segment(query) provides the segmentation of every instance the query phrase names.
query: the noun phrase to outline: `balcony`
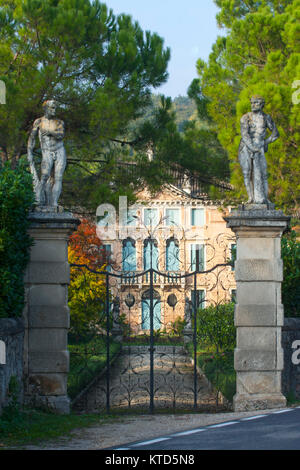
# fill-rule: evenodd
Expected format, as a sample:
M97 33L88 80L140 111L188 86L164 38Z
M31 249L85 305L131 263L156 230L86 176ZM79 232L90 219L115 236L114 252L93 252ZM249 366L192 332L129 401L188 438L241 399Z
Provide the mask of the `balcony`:
M180 276L184 275L184 272L166 272L162 274L153 273L153 285L156 286L184 286L186 282L186 278L180 278ZM130 272L125 274L120 278L120 282L122 286L150 286L150 274L148 271L145 275L143 271L137 271L135 272Z

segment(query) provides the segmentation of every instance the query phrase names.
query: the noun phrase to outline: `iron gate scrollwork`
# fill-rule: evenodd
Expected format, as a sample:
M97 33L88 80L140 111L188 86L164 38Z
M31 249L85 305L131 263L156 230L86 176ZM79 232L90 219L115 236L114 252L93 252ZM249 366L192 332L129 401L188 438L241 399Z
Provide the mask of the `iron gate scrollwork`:
M206 379L197 368L197 312L203 301L199 296L198 286L205 284L210 290L217 289L227 290L232 276L231 264L226 255L223 260L206 271L196 270L192 272L182 273L163 272L152 267L142 272L125 273L127 272L96 271L85 265L71 264L73 268L90 271L105 281L105 303L103 311L106 319L105 331L101 329L106 341L106 366L96 385L86 400L84 407L89 409L100 410L106 409L108 413L115 408L147 410L151 413L163 409L199 410L214 404ZM175 309L179 302L184 303L185 322L179 323L181 337L174 333L174 322L172 334L162 312L163 303L170 309ZM116 358L111 357L111 344L116 336L122 345L120 355ZM163 300L157 290L157 286L166 285L167 295ZM186 291L181 289L183 283L188 284L192 299L186 298ZM215 247L211 244L210 251L209 262L215 258ZM228 246L228 240L219 240L219 246L224 245L224 254ZM119 311L127 310L126 318ZM185 347L189 341L189 354ZM118 292L114 297L112 291Z

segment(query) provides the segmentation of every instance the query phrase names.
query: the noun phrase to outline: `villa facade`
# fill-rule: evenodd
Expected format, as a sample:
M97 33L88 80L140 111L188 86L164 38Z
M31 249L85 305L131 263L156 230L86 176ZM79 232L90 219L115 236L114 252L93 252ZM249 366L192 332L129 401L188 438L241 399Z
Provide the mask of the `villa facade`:
M152 196L146 188L139 193L137 203L129 208L126 225L118 228L116 237L105 242L104 248L110 256L108 269L113 273L124 274L123 279L111 279L111 290L114 298L119 300L120 314L124 315L133 330L138 333L148 331L150 327L150 273L142 274L151 268L156 270L153 276L154 294L154 330L169 330L178 318L184 319L196 304L200 308L234 300L236 287L233 267L224 265L235 255L235 240L233 232L227 228L220 207L206 197L194 198L189 193L188 188L183 189L167 184L158 195Z

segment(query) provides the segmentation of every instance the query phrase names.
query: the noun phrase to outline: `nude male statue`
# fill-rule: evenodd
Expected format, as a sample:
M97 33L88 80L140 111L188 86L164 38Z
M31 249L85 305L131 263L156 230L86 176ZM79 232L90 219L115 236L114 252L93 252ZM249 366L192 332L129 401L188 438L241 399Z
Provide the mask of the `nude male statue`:
M251 100L251 112L244 115L241 119L241 133L242 137L239 149L239 159L243 172L245 184L249 198L248 203L261 204L269 204L268 195L268 183L267 164L265 154L268 150L268 145L278 139L279 133L274 122L271 117L263 112L265 101L261 96L254 96ZM267 138L267 129L271 130L271 135Z
M63 175L66 165L66 154L63 142L65 132L63 120L55 119L57 103L53 100L43 102L44 116L35 121L28 141L28 160L33 178L37 204L43 206L48 206L57 207L62 188L62 181ZM33 161L33 152L37 133L39 136L42 154L41 171L41 178L39 179ZM53 183L52 172L54 173L54 181Z

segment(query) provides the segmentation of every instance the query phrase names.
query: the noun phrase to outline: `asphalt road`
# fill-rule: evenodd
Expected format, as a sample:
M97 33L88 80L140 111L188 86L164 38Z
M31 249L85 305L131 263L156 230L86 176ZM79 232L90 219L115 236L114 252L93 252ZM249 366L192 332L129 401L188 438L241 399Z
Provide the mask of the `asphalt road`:
M296 408L281 410L267 414L244 418L239 420L226 422L219 424L177 433L167 435L151 440L136 442L111 449L114 450L158 450L162 451L175 450L300 450L300 407Z

